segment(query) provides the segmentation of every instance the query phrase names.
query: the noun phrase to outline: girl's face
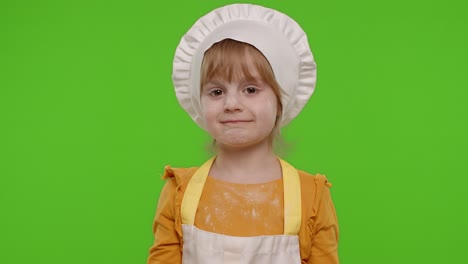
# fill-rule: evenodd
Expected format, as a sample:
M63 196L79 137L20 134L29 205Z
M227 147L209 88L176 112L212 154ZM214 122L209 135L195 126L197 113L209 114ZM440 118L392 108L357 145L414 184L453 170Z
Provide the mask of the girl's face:
M229 82L221 78L215 77L204 84L201 90L201 98L202 110L205 128L208 132L216 141L219 147L236 148L243 148L255 146L269 141L269 137L275 125L278 109L277 102L277 98L271 87L262 81L258 73L254 67L250 67L250 72L254 79L238 78Z

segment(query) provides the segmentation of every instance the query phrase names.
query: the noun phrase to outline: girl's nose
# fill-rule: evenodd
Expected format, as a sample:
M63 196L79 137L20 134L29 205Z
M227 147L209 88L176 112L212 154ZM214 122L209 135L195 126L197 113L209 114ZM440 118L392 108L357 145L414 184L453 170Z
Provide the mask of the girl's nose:
M243 109L242 104L237 95L231 94L227 94L225 98L224 110L227 112L240 111Z

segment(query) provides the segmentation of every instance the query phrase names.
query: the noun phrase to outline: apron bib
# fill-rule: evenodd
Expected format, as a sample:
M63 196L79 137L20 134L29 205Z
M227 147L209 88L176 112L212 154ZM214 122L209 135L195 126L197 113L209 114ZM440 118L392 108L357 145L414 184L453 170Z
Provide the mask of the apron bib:
M192 177L185 191L181 206L182 227L183 235L183 245L182 264L218 264L222 263L229 264L249 263L254 264L301 264L300 256L299 239L298 235L301 222L301 193L299 176L296 169L281 159L280 161L282 169L284 192L284 235L279 235L257 236L249 237L229 236L206 231L199 229L194 225L196 213L205 182L214 159L213 157L200 167Z

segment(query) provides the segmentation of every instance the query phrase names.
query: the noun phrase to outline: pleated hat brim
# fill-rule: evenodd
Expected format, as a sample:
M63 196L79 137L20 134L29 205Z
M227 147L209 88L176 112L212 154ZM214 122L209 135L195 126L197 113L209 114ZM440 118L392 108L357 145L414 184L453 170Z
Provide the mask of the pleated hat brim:
M204 126L201 114L200 91L200 72L204 54L213 44L227 38L251 44L259 50L268 60L273 70L276 79L283 91L282 97L283 111L279 126L284 126L297 116L306 104L314 91L316 82L316 65L305 33L299 25L293 19L278 11L257 5L247 4L232 4L215 9L198 20L182 38L176 50L173 65L173 72L172 76L177 98L180 104L196 123L203 128Z

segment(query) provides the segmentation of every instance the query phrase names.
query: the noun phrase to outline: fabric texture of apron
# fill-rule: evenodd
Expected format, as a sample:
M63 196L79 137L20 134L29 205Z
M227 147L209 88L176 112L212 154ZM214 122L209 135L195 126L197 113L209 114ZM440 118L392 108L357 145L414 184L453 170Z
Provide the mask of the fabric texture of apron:
M212 164L215 158L212 158L200 167L192 177L185 191L181 206L182 225L183 237L183 247L182 264L218 264L222 263L231 264L237 263L266 264L301 264L298 232L299 233L301 221L301 192L299 175L296 169L284 161L280 159L282 170L284 193L284 235L272 235L247 237L231 236L210 232L199 229L194 225L196 213L206 179Z

